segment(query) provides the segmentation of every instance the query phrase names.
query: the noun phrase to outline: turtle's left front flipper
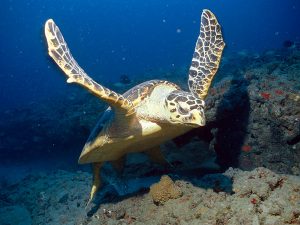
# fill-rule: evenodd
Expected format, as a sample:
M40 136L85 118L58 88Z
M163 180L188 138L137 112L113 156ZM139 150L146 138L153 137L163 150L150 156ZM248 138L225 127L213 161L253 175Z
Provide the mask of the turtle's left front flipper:
M225 46L222 35L221 28L215 16L212 12L208 10L204 10L201 16L201 24L199 37L198 37L193 57L191 66L189 70L189 76L188 83L190 91L196 96L201 99L205 99L209 88L213 78L219 67L222 52Z
M48 50L49 54L66 75L68 77L67 82L70 83L76 83L82 86L87 89L93 94L105 101L116 110L123 113L127 115L134 113L134 108L132 102L120 94L106 88L96 82L86 74L73 57L58 27L51 18L45 22L45 35L47 40L48 46Z

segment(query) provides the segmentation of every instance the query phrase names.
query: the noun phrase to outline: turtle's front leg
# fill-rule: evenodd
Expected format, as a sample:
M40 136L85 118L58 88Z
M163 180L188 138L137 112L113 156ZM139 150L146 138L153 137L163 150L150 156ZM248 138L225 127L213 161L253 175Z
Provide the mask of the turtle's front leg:
M92 165L93 177L93 181L92 188L90 193L90 197L88 201L86 206L88 206L91 202L95 196L101 184L100 173L101 166L104 164L101 162L99 163L93 163Z

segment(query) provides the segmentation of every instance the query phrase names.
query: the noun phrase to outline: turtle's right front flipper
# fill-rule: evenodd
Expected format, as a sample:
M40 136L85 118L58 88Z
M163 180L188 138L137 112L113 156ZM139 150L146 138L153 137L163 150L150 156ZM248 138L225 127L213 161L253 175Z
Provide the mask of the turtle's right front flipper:
M222 34L221 27L217 20L216 16L209 10L203 10L201 17L201 22L200 33L197 40L191 66L190 65L188 83L190 91L196 96L201 99L204 100L208 94L208 90L215 75L219 67L220 62L223 50L225 45Z
M85 73L83 69L81 68L73 57L59 29L51 18L45 22L45 35L47 40L48 46L48 50L49 54L68 77L67 83L75 83L79 84L90 91L93 94L105 101L117 110L123 112L128 115L133 114L134 110L132 102L125 98L121 95L115 92L108 89L97 83Z

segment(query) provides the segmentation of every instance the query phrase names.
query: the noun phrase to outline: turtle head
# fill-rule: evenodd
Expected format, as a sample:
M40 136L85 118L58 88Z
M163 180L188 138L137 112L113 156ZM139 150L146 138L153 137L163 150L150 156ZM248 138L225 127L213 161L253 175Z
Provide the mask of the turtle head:
M192 93L177 90L172 92L166 97L165 102L165 108L169 117L169 121L174 124L180 124L195 127L204 126L206 121L205 122L204 108L205 104L204 101L196 97Z

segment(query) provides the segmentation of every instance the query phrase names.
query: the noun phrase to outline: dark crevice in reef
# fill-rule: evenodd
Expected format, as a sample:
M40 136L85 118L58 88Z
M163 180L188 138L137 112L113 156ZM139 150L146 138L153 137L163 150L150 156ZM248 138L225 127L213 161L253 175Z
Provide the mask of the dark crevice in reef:
M242 147L244 145L244 141L247 131L248 122L249 118L250 104L248 93L247 91L248 81L243 79L237 80L232 80L229 90L225 93L220 103L217 108L215 128L216 128L215 134L214 146L217 156L217 161L225 171L229 167L239 167L239 158Z
M217 163L221 166L221 170L225 170L229 167L239 167L239 163L241 150L244 143L248 125L250 106L250 102L247 89L249 82L242 78L236 78L231 81L227 90L222 97L217 106L216 113L213 120L208 122L205 127L194 129L187 133L178 137L173 140L178 147L184 146L190 142L196 137L202 141L207 143L211 151L215 151L217 158Z

